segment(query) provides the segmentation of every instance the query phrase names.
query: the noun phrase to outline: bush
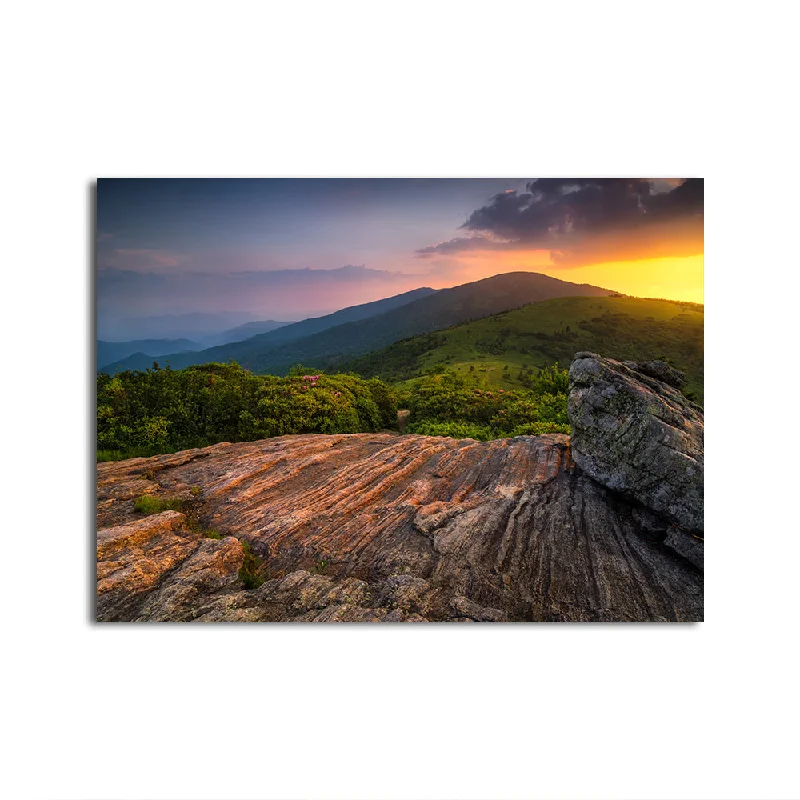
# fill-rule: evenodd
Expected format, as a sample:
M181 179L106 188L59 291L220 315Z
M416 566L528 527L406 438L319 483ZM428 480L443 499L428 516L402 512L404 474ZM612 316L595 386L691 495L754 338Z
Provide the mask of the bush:
M515 427L511 432L510 436L533 435L539 435L555 433L570 433L569 426L561 425L551 422L533 422Z
M453 438L470 438L482 441L486 441L496 438L489 427L481 426L466 422L439 422L424 421L410 424L406 432L430 436L437 436Z
M410 405L411 417L407 432L413 433L485 440L520 435L539 435L545 433L569 432L567 413L567 373L556 365L531 378L532 390L511 390L491 388L479 388L468 384L466 380L454 373L426 376L418 381L412 393Z
M97 378L97 460L114 460L136 456L147 456L229 441L248 441L280 435L306 433L346 433L369 432L397 425L397 398L392 388L377 379L366 381L354 375L305 374L300 366L287 377L256 376L232 362L228 364L209 364L176 370L154 368L143 372L122 372L113 377L100 373Z
M398 406L410 409L408 433L484 439L569 431L566 410L568 374L556 365L537 371L523 367L526 389L516 390L478 385L476 372L467 379L443 368L415 380L411 387L394 388L377 379L365 380L353 374L324 375L298 366L286 377L256 376L234 363L201 365L182 370L158 369L97 376L97 457L99 461L148 456L227 441L240 442L290 434L324 434L369 432L396 427Z
M372 379L367 382L367 387L380 414L382 426L386 428L396 428L397 424L398 400L397 393L388 385L377 379Z

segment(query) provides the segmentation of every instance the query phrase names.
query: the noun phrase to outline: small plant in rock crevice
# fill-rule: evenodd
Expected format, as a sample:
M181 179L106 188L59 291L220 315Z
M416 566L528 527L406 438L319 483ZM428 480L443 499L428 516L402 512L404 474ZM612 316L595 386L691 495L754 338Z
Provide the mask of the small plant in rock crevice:
M134 510L139 513L146 515L161 513L168 510L181 511L185 502L181 498L173 497L157 497L153 495L145 494L136 498L134 502Z
M244 559L241 567L239 571L239 577L242 581L246 590L258 589L265 581L264 572L264 562L252 549L248 543L244 541L240 541L244 554Z
M314 572L318 574L325 574L327 571L329 565L329 561L323 557L317 560L314 568Z

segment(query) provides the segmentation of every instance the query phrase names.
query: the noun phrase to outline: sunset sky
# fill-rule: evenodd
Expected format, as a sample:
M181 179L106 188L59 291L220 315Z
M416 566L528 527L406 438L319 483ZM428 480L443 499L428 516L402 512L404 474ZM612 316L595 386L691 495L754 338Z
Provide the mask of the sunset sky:
M97 261L98 337L112 340L147 336L147 317L226 312L233 323L253 319L297 320L424 286L445 288L503 272L522 270L541 272L570 282L585 282L637 296L703 301L703 179L526 179L99 179L97 197Z

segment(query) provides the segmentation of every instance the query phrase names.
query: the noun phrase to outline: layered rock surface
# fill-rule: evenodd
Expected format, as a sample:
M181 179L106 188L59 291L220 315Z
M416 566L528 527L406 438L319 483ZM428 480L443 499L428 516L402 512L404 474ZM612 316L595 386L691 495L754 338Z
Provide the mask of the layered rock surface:
M568 436L554 435L482 442L412 435L358 434L290 436L98 465L98 620L300 621L489 621L702 620L703 576L690 556L667 545L671 521L604 487L575 465ZM143 493L185 500L192 508L193 524L175 511L143 518L134 511L134 499ZM242 541L263 560L264 584L248 590L238 576L243 557ZM203 529L217 530L223 539L203 538Z
M628 497L669 520L685 532L702 536L704 528L704 422L702 410L678 391L684 380L682 373L662 362L619 362L591 353L577 353L569 371L570 388L568 414L572 430L571 440L574 460L591 477L603 485Z

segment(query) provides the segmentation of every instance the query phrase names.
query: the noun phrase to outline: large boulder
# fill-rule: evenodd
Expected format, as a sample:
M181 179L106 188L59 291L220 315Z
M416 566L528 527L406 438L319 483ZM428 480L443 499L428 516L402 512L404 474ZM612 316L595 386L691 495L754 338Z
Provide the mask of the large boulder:
M574 461L595 481L639 503L679 527L683 532L702 536L704 511L704 423L702 410L683 395L678 388L683 384L683 374L661 362L620 362L582 351L576 355L569 372L570 385L568 414L572 430L571 444Z

